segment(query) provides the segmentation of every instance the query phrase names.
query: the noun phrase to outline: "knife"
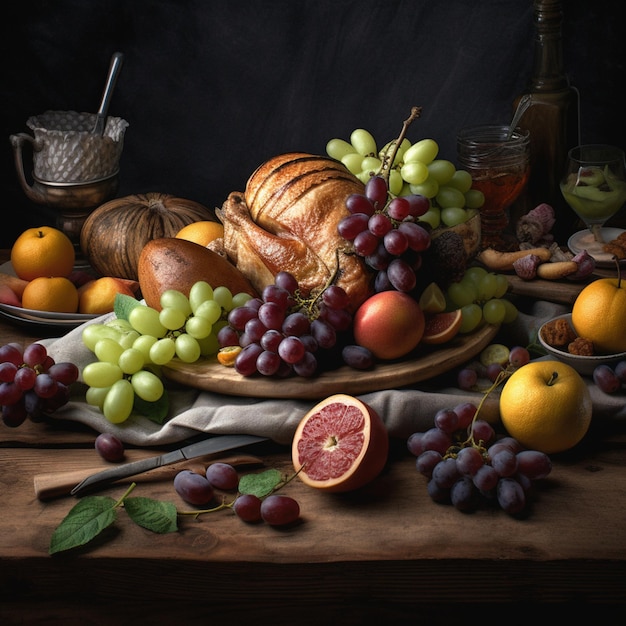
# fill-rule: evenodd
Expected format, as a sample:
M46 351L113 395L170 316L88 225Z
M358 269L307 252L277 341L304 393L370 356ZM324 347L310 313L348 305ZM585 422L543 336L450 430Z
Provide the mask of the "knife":
M264 441L268 441L268 438L254 435L222 435L209 438L161 455L121 465L95 473L81 481L71 490L70 494L76 496L86 491L112 482L167 465L201 456L238 448Z

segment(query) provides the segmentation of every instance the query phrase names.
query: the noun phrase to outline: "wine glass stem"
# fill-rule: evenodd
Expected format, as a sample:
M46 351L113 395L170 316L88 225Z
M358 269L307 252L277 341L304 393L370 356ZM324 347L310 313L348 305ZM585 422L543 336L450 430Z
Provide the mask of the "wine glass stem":
M605 243L603 238L602 236L601 229L602 225L600 224L593 224L589 227L593 235L596 242L601 243Z

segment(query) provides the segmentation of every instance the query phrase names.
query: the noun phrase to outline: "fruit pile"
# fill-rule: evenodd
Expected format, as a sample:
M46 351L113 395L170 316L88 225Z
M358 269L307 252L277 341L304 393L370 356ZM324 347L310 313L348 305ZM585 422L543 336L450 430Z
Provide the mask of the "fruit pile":
M440 226L454 226L468 220L484 203L484 194L473 188L471 175L466 170L458 170L450 160L438 159L439 147L436 141L429 138L412 143L405 137L398 144L397 140L388 142L379 151L375 137L365 129L359 128L352 131L349 141L335 137L327 143L326 151L329 156L340 161L365 184L373 175L380 174L385 165L389 170L388 185L390 193L394 196L420 196L428 200L428 209L418 217L434 229ZM398 146L394 157L391 155Z
M534 482L548 477L552 466L550 458L543 452L525 449L515 438L508 436L497 438L493 427L487 422L478 418L478 407L472 403L464 403L452 408L439 410L434 417L434 426L426 431L413 433L407 440L407 448L416 458L416 470L428 479L427 488L429 495L434 502L451 504L457 509L464 512L474 511L481 506L496 505L511 515L521 514L526 509Z
M318 372L320 355L324 352L332 350L338 345L342 348L341 356L346 364L359 370L373 366L373 355L366 349L359 346L341 344L341 334L349 330L352 324L352 316L349 311L350 301L344 289L332 283L320 293L308 298L301 297L296 279L289 272L281 271L276 275L274 284L266 286L259 298L250 298L243 305L233 308L228 315L228 324L221 328L217 335L220 351L218 357L223 363L227 355L232 358L232 364L237 372L246 377L257 373L266 376L286 377L293 374L308 378Z
M56 363L42 344L32 343L24 348L18 343L9 343L0 347L0 408L4 424L11 427L18 427L29 417L34 420L39 419L42 415L52 413L69 402L71 385L78 379L79 371L75 364L68 362Z
M113 423L125 422L139 401L156 404L165 393L160 368L176 357L187 363L194 363L202 356L215 355L219 349L217 334L226 323L223 318L229 312L250 299L249 294L241 293L233 295L226 287L213 288L204 281L199 281L192 286L188 296L174 289L168 289L161 294L160 311L136 300L118 298L118 316L110 321L86 325L82 332L83 343L95 354L98 360L84 366L82 374L83 380L88 387L86 398L88 404L99 407L106 418Z

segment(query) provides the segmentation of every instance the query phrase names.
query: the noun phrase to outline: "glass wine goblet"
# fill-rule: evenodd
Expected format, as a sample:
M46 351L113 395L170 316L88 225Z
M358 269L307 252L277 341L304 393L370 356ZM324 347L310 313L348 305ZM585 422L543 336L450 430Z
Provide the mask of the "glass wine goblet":
M602 230L603 225L620 210L626 201L626 174L625 153L621 148L604 144L587 144L574 147L568 153L566 169L560 183L560 188L565 201L588 228L575 234L579 247L592 246L600 251L604 241Z
M457 135L457 153L459 166L471 174L473 181L472 187L481 191L484 195L484 205L480 208L481 226L481 248L508 249L505 233L509 224L508 209L520 195L529 179L530 169L529 161L530 153L530 140L529 131L507 125L482 125L462 129Z

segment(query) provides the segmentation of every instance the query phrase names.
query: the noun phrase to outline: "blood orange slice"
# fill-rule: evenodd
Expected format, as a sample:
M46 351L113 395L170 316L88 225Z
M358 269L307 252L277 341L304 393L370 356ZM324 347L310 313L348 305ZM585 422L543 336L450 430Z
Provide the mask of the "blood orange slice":
M360 488L378 476L386 464L389 448L389 438L384 422L372 408L355 397L344 394L335 394L322 401L305 414L297 427L292 444L292 459L295 470L302 481L312 487L330 492L345 492Z
M460 308L453 311L437 313L430 315L426 317L424 333L422 337L422 343L427 344L441 344L450 341L459 332L462 321L462 312Z

